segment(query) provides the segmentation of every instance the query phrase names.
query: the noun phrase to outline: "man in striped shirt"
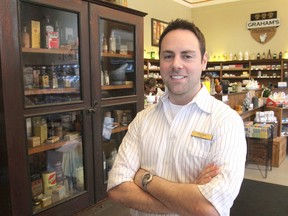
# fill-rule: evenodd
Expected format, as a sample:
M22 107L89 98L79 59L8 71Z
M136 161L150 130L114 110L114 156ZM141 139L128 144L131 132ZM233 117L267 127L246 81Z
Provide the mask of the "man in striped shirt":
M194 24L184 20L177 19L169 23L161 36L159 43L160 65L161 76L167 88L166 92L161 96L159 102L138 113L129 126L128 131L121 144L112 169L109 173L108 187L107 189L109 197L113 200L131 208L131 215L209 215L207 216L218 215L228 216L234 200L238 194L243 180L246 155L246 143L243 123L241 117L227 105L214 98L201 83L201 72L206 69L207 59L204 36Z

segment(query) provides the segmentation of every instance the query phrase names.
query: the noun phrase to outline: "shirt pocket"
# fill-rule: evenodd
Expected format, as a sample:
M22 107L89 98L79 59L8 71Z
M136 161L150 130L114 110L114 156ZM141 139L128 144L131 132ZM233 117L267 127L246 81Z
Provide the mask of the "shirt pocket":
M188 156L191 156L201 158L207 158L208 155L210 150L212 141L210 140L203 139L198 137L191 137L191 140L189 144L188 143L187 152Z

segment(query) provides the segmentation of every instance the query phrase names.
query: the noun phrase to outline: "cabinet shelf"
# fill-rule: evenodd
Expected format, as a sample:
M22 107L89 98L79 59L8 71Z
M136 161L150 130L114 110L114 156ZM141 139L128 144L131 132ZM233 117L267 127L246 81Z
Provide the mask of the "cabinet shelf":
M102 57L107 57L122 58L133 58L133 55L131 54L124 54L110 53L102 53Z
M38 153L43 152L54 149L61 147L67 144L69 145L70 144L68 143L72 141L59 141L59 142L48 144L43 144L39 146L31 148L28 149L28 154L30 155Z
M60 94L75 93L79 93L79 89L77 88L59 88L55 89L26 89L25 92L25 96L30 95L34 95L51 94Z
M228 78L235 79L249 79L249 76L222 76L223 79L228 79L226 78L230 79Z
M75 51L74 50L62 49L53 49L37 48L22 48L22 52L25 53L34 53L51 54L71 54L71 55L75 54Z
M101 90L113 90L122 89L126 89L133 88L133 84L127 84L123 85L111 85L103 86L102 85Z
M112 130L112 133L116 133L124 131L127 131L128 130L128 126L120 126Z
M232 68L228 69L222 69L222 71L238 71L249 70L249 68Z
M259 79L280 79L281 77L280 76L274 77L270 76L264 77L253 76L249 76L252 78Z

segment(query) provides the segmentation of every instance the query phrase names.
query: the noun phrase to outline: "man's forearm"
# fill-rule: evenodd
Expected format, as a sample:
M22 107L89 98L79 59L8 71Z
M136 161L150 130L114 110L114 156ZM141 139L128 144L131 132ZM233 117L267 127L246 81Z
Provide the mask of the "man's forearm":
M207 200L203 196L198 189L198 186L195 184L181 184L168 181L154 175L152 182L147 185L147 191L166 206L168 206L174 212L182 216L189 215L189 216L194 215L217 216L219 215L217 211L211 203Z
M137 210L145 212L154 213L171 213L171 210L154 197L144 191L140 188L133 182L125 182L113 188L108 191L108 195L110 199L123 205L129 208L137 209Z

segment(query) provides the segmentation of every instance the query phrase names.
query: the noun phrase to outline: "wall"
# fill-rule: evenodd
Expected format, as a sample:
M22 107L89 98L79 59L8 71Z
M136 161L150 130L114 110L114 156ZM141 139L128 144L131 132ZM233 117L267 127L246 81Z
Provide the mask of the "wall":
M206 37L207 45L207 49L210 53L211 57L229 53L232 52L233 54L247 51L251 54L260 52L261 53L265 52L266 54L270 48L272 53L282 51L288 50L288 15L287 11L288 5L288 1L284 0L245 0L247 1L236 2L232 3L192 9L192 18L197 24L203 32ZM250 30L247 30L246 25L250 20L251 13L264 12L269 11L277 11L277 18L280 19L280 25L277 29L276 33L272 39L265 44L261 44L255 41L250 34Z
M153 51L157 51L158 53L158 47L152 46L151 45L151 18L153 18L166 22L168 22L172 20L180 17L186 19L191 20L191 9L175 2L171 0L129 0L127 5L131 8L148 13L148 14L144 19L144 47L147 52Z
M273 52L271 53L288 50L288 15L287 11L288 5L288 0L241 0L240 2L236 2L192 9L181 5L171 0L129 0L128 5L129 7L148 13L144 20L144 46L147 52L153 50L158 51L158 47L151 47L151 18L155 18L167 22L178 17L193 21L198 25L205 35L207 44L207 49L211 57L218 56L226 55L230 53L237 54L241 51L244 52L248 50L249 54L260 52L261 53L266 52L267 54L269 48ZM247 30L246 25L250 20L250 14L260 12L266 12L269 11L278 11L277 16L280 20L280 24L275 35L270 41L263 45L255 41L250 34L250 30Z

